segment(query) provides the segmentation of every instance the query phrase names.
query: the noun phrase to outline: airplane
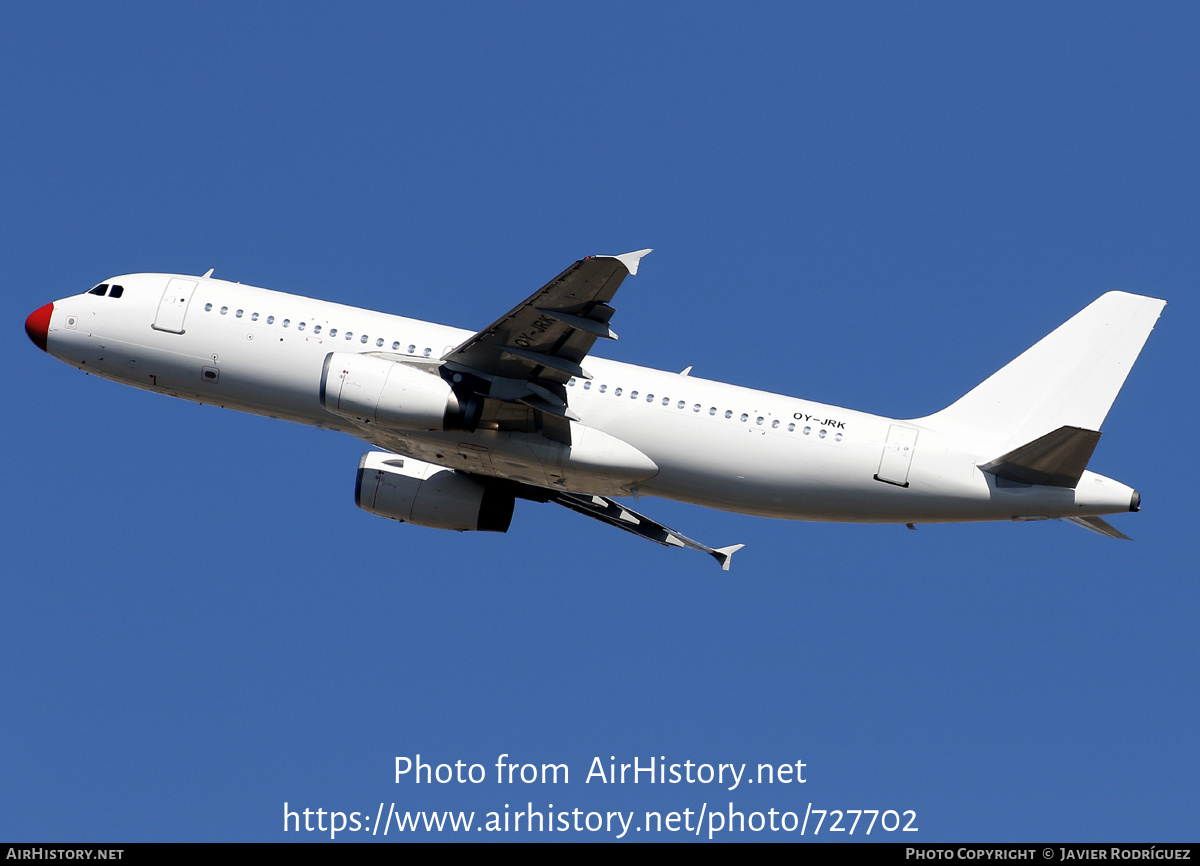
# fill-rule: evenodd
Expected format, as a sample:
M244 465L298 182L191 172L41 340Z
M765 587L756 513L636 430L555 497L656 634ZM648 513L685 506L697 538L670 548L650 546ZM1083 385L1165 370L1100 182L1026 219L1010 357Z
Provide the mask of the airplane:
M370 513L412 524L449 530L507 532L517 499L551 502L659 544L702 550L726 569L743 544L712 548L637 512L621 498L660 497L743 514L799 520L907 524L978 521L1062 519L1112 538L1128 538L1101 516L1139 510L1141 496L1131 487L1087 470L1104 419L1166 303L1162 300L1116 291L1105 294L957 401L926 418L894 419L690 376L631 365L590 355L596 340L614 340L612 299L626 276L635 275L648 250L580 259L485 329L471 331L216 279L211 269L201 276L143 273L112 277L85 292L44 305L28 316L24 328L36 347L80 370L160 394L346 432L373 446L360 460L355 483L355 503Z

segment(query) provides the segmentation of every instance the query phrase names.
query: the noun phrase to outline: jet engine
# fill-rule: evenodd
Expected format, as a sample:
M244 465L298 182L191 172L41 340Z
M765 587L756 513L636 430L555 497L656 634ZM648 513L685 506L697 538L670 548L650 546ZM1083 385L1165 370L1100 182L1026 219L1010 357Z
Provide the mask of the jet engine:
M485 481L455 470L384 452L368 452L361 458L356 481L355 500L359 507L373 514L426 527L464 531L507 532L513 514L515 498L501 483Z
M336 352L327 355L323 367L320 390L321 401L327 410L360 421L408 430L475 430L484 404L475 394L460 395L438 372L370 355Z

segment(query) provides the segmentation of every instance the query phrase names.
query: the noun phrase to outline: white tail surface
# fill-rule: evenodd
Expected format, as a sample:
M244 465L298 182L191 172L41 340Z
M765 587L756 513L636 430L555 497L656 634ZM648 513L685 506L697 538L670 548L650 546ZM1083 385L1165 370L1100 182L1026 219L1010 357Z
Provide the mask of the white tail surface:
M917 421L925 426L1005 444L1024 444L1065 425L1098 431L1166 303L1162 300L1116 291L1105 294L943 411Z

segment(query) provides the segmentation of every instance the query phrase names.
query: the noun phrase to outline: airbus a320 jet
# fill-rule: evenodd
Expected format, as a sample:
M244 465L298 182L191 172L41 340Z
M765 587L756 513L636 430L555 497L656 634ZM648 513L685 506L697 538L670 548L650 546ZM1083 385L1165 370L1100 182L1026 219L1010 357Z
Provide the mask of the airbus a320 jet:
M634 510L621 498L655 496L741 513L786 519L907 524L972 521L1064 519L1113 538L1127 537L1101 517L1139 509L1140 495L1127 485L1087 470L1104 419L1166 302L1120 291L1105 294L956 402L929 417L898 420L704 379L592 357L595 341L617 339L610 327L615 292L649 250L579 260L485 329L475 332L220 280L211 276L145 273L119 276L32 312L24 326L37 347L80 370L161 394L347 432L375 447L360 459L355 488L356 503L370 513L421 526L462 531L507 531L517 498L554 503L663 545L694 548L712 555L726 570L738 545L710 548Z

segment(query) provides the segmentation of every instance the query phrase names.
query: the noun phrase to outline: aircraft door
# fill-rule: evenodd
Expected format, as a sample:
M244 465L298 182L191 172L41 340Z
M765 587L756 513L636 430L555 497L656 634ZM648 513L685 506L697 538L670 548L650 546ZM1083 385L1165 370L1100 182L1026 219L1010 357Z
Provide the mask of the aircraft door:
M184 333L183 324L190 301L198 281L176 278L171 278L164 290L152 327L157 330L179 334Z
M874 476L876 480L908 488L908 475L918 431L914 428L897 425L890 425L887 442L883 450L878 471Z

